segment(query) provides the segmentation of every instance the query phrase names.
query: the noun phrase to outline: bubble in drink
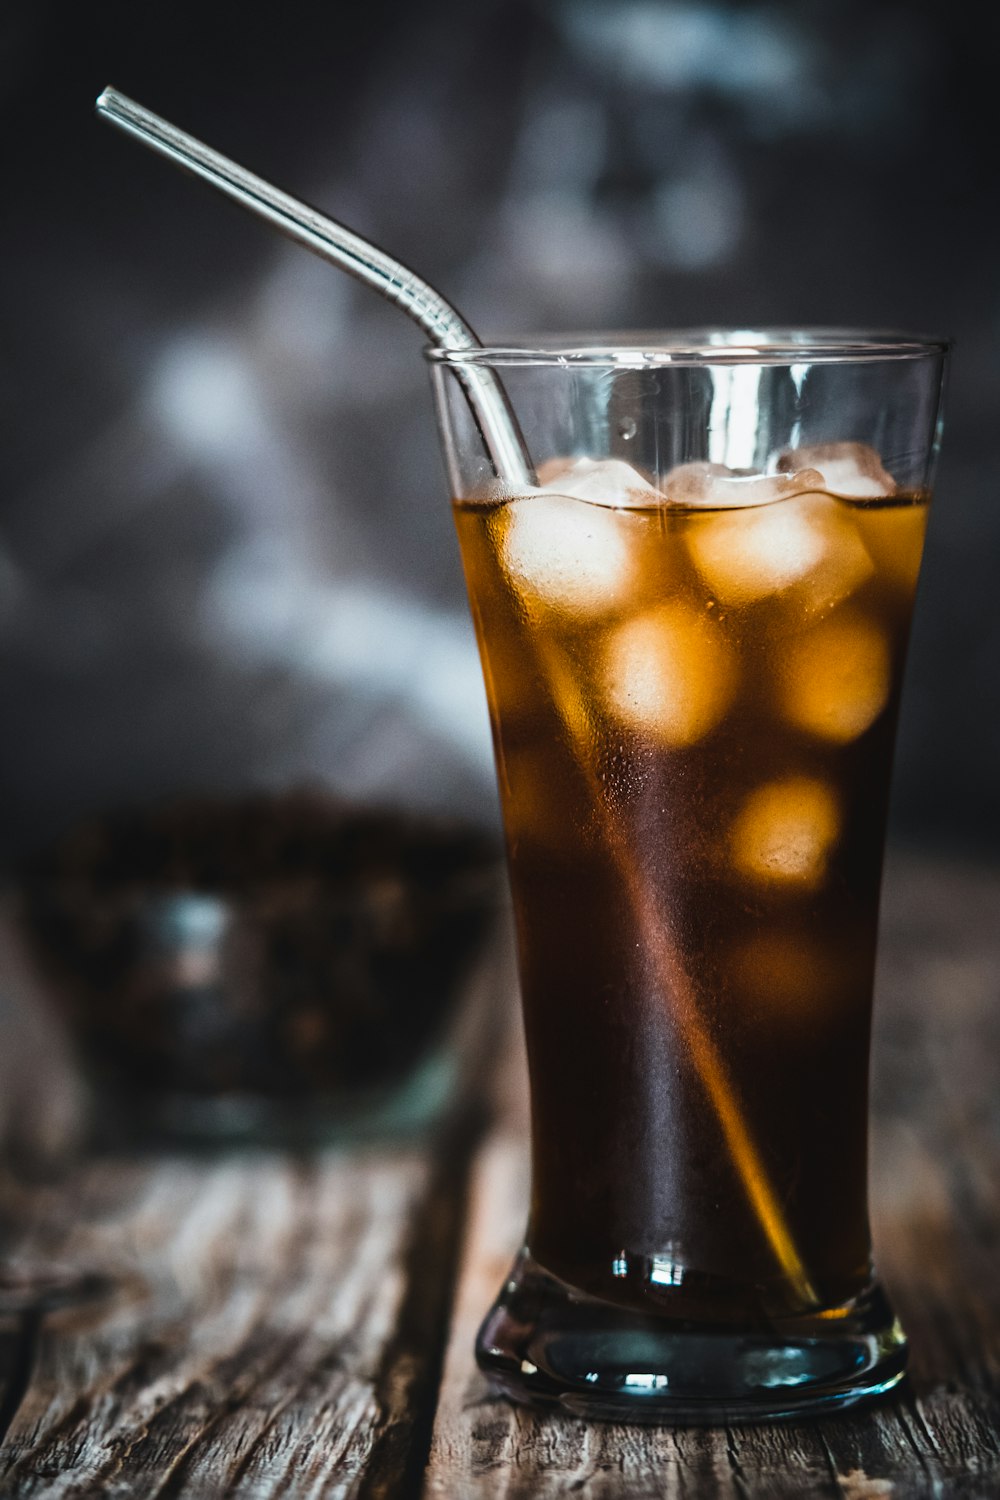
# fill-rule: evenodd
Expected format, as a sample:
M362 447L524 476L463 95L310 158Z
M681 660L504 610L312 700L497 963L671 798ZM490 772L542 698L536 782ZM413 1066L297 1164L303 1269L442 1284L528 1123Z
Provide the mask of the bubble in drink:
M740 872L762 883L813 889L820 885L825 877L828 855L839 833L840 813L834 790L826 782L806 777L791 777L767 783L753 791L743 804L732 828L730 845L733 862Z
M840 515L835 502L820 494L803 494L750 511L738 510L705 514L692 525L688 546L695 566L712 595L727 606L750 605L794 586L808 594L808 606L814 611L843 599L873 574L872 561L849 515Z
M699 741L721 720L732 698L737 677L732 651L715 624L678 599L637 615L616 628L607 641L603 673L604 699L611 712L627 725L670 747L683 747Z
M819 738L839 743L847 743L869 729L884 709L890 692L892 665L888 642L878 626L855 610L840 612L795 639L785 643L780 669L781 695L785 717L793 724Z
M806 468L818 470L824 479L820 487L834 494L857 499L875 499L894 495L896 488L895 481L883 466L880 456L873 447L860 442L832 442L794 449L782 454L778 461L779 470L788 474Z

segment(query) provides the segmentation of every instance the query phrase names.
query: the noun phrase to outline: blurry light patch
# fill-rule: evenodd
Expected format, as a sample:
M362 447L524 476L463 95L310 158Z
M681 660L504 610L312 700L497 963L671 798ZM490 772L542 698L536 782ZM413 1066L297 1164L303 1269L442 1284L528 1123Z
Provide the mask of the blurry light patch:
M252 366L232 339L193 332L168 343L152 370L145 394L146 406L173 442L193 456L211 459L237 452L247 442L256 438L264 419L256 390Z
M544 283L546 296L570 317L582 317L587 325L614 313L634 258L626 237L619 232L617 225L593 207L583 189L562 188L547 190L513 198L506 210L506 242L512 250L511 263L522 262L532 280ZM567 265L572 265L572 275L567 275Z
M758 7L737 10L718 4L660 3L644 0L621 3L617 0L570 0L557 11L567 36L581 52L622 77L662 90L706 85L734 95L772 95L801 97L804 75L811 70L813 48L807 35L768 8Z
M597 101L570 97L552 99L546 98L545 104L528 107L519 135L510 177L512 191L516 194L570 186L589 189L599 178L604 163L607 130L604 112Z
M456 750L470 766L488 776L491 760L488 716L477 651L464 614L433 609L418 599L357 579L323 578L288 552L278 537L262 537L230 551L217 569L207 596L202 624L217 645L248 666L279 666L299 677L347 690L354 698L403 706L421 723Z
M315 394L327 404L330 400L329 379L342 373L350 380L349 362L343 357L347 325L357 285L347 276L332 274L330 266L289 246L260 287L256 308L255 345L260 352L272 352L306 366L304 374L322 373L324 384Z
M652 254L662 264L684 270L702 270L724 263L732 257L739 244L743 223L743 207L741 195L735 183L726 176L707 173L704 177L667 181L657 190L652 203Z
M741 105L746 112L746 128L761 141L799 129L840 131L869 152L882 153L912 138L915 110L934 83L935 29L916 7L888 10L869 27L852 29L849 46L842 43L819 16L803 7L724 3L713 0L563 0L554 13L568 43L593 69L619 86L631 84L665 96L696 90L714 91Z
M439 90L429 89L424 76L400 55L400 66L393 70L392 84L364 112L360 129L356 172L358 183L380 183L379 194L386 194L397 206L417 199L424 203L428 192L427 163L434 162L435 192L448 185L447 173L454 173L456 155L453 142L448 139L449 112ZM346 216L349 223L358 222L360 216Z

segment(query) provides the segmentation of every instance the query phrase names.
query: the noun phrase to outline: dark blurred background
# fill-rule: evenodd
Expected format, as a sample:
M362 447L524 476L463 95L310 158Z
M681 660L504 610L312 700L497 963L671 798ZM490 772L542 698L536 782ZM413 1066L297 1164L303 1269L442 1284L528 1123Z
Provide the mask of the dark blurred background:
M319 783L350 794L495 818L486 718L417 333L398 313L92 118L92 99L109 82L392 249L452 297L480 332L777 323L897 326L957 336L945 441L902 725L894 820L896 840L1000 856L999 513L995 490L1000 241L994 132L997 21L993 12L899 0L783 0L735 5L703 0L379 0L304 8L17 0L0 20L6 226L2 241L4 483L0 513L0 750L4 845L16 854L108 804L184 792Z

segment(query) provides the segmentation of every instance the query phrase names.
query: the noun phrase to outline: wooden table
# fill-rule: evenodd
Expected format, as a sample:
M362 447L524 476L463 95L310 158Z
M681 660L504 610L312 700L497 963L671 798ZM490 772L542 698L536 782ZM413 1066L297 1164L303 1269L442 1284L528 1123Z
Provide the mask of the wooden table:
M489 1395L470 1358L474 1329L504 1272L523 1225L526 1192L523 1093L509 1085L485 1130L460 1122L431 1142L297 1155L261 1151L212 1157L103 1158L82 1163L67 1180L26 1183L6 1169L0 1203L11 1236L7 1289L0 1307L0 1495L23 1497L394 1497L707 1497L1000 1497L1000 875L921 859L896 859L888 876L876 1046L873 1198L878 1259L912 1341L912 1386L871 1412L764 1428L648 1429L538 1418ZM31 1295L8 1279L19 1268Z

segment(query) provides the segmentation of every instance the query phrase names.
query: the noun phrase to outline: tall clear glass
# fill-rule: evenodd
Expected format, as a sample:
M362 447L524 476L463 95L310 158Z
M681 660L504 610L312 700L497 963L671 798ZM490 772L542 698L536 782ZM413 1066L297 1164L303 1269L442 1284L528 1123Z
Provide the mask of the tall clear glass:
M476 1354L496 1386L516 1399L603 1417L685 1421L779 1417L819 1406L846 1406L890 1389L903 1374L906 1341L872 1269L866 1177L870 1020L883 840L897 708L939 430L945 344L901 335L703 331L523 348L428 352L466 577L488 691L515 913L531 1086L532 1196L524 1247L480 1331ZM499 484L466 394L469 366L487 366L504 385L537 472L537 486L514 493Z

